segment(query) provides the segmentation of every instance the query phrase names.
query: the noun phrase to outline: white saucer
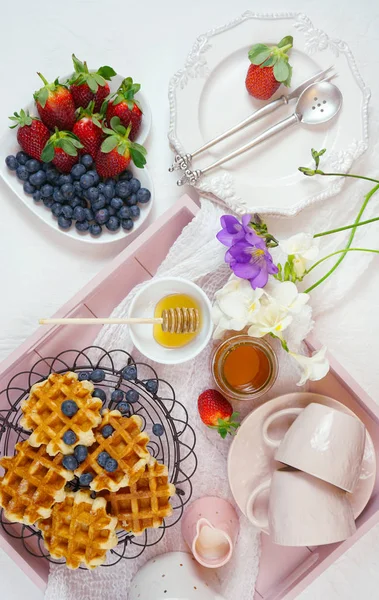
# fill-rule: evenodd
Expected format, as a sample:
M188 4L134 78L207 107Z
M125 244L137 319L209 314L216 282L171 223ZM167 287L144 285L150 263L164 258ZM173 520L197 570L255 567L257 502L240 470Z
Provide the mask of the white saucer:
M249 495L258 484L267 479L281 464L274 460L275 449L267 446L263 440L262 433L262 426L268 416L282 409L292 407L304 407L313 402L326 405L346 413L354 415L352 411L344 405L336 400L325 396L313 393L293 393L278 397L260 406L247 416L241 425L229 451L228 460L228 475L230 487L235 500L241 510L245 515L245 506ZM359 516L369 501L375 483L376 473L376 460L374 443L366 429L366 443L360 478L354 491L350 496L355 518ZM270 429L270 436L281 439L295 418L289 416L279 419ZM268 494L261 494L256 503L255 511L259 519L262 514L267 514Z

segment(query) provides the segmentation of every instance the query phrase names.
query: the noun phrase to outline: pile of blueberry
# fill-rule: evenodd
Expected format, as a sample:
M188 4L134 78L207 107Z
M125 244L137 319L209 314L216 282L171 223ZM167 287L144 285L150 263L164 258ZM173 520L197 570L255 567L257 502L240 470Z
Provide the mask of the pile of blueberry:
M44 163L29 157L25 152L21 151L15 156L11 155L6 158L6 164L10 170L15 171L18 178L23 182L24 192L31 195L36 203L42 202L58 220L59 227L65 230L71 229L73 223L79 232L88 232L94 236L100 236L104 227L111 232L117 231L121 228L126 231L132 230L134 226L134 221L140 217L140 205L150 202L151 194L149 190L141 187L140 181L128 170L119 175L118 179L109 178L102 181L95 168L94 162L91 156L87 154L82 156L79 162L72 167L70 174L62 174L50 163Z

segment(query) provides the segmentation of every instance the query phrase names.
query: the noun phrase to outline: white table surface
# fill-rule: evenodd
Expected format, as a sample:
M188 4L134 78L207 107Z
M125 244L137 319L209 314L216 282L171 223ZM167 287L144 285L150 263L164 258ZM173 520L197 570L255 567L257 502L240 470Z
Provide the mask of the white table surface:
M135 2L115 0L67 0L61 2L19 0L15 5L7 3L0 21L1 78L0 109L2 128L7 127L7 117L28 102L31 94L38 86L37 69L50 79L69 71L71 53L88 60L90 67L109 63L120 73L133 76L136 81L141 82L152 107L153 129L148 143L150 171L157 187L153 216L157 216L174 203L181 193L167 171L171 156L166 139L168 124L167 88L169 77L180 68L197 35L215 26L224 24L248 9L269 12L288 10L305 12L316 25L331 36L343 39L350 45L364 80L372 89L371 113L378 121L379 89L379 5L377 0L294 0L287 2L276 0L263 4L244 0L193 0L187 3L172 0ZM0 225L1 286L0 299L0 359L4 358L35 330L38 317L51 315L119 252L123 246L89 247L65 238L46 227L30 214L0 181L1 210ZM366 356L377 357L379 353L379 321L376 311L367 316L366 306L376 307L379 273L375 268L364 275L354 293L337 309L321 317L316 324L316 334L369 393L375 395L379 385L379 371L376 360L370 361ZM377 598L379 593L379 526L363 538L344 556L298 597L302 600ZM5 600L40 599L44 596L5 554L0 552L1 595ZM340 335L341 323L353 322L357 338L347 344ZM371 136L378 134L373 117L371 121Z

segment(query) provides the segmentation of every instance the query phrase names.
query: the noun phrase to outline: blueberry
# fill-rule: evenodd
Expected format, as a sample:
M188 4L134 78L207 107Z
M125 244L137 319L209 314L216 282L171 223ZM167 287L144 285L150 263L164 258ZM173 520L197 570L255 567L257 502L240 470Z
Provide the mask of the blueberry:
M80 205L83 208L87 208L88 206L88 204L86 200L85 199L81 199L80 202L79 206Z
M116 183L115 179L114 179L111 177L104 179L104 184L107 185L113 185L113 187Z
M79 231L88 231L89 229L89 225L88 221L77 221L75 224L76 229Z
M44 198L43 200L43 204L49 209L51 209L54 203L54 200L51 198Z
M163 435L164 433L164 427L159 423L155 424L154 423L152 430L153 434L159 437Z
M138 179L134 178L132 178L129 182L131 193L137 193L141 186L140 182Z
M117 470L118 466L118 462L114 459L110 457L107 460L104 467L107 472L114 472Z
M78 412L79 408L76 402L72 400L66 400L62 402L61 407L62 412L65 416L72 417Z
M26 169L27 169L29 173L33 173L37 172L40 168L40 163L38 160L34 159L30 159L25 163Z
M98 398L103 402L105 402L106 398L106 394L103 389L98 388L94 388L92 395L93 397Z
M58 225L63 229L69 229L72 225L72 220L70 219L68 219L61 215L61 216L58 217Z
M104 192L106 185L104 182L100 182L97 187L99 192L100 193L104 194Z
M128 390L125 395L127 401L133 404L138 401L139 397L139 392L138 394L137 390Z
M103 193L106 199L111 200L115 195L115 188L113 185L109 184L108 184L104 186L104 190Z
M66 183L61 186L61 193L64 199L69 200L74 197L74 188L72 184L70 183Z
M122 228L127 231L133 229L134 225L133 221L129 218L127 219L123 219L121 222Z
M102 228L99 224L95 223L94 223L90 225L90 233L95 236L99 236L102 232Z
M19 165L16 170L17 177L22 181L27 181L29 178L30 173L28 171L24 165Z
M72 445L77 441L77 437L74 431L73 431L69 429L64 433L63 438L64 443L68 445Z
M83 192L80 182L81 181L75 181L73 182L74 192L76 196L81 197Z
M99 210L95 213L95 219L97 223L102 225L106 223L109 219L109 213L107 209L104 208Z
M100 466L104 468L107 460L110 458L109 454L105 451L101 451L97 457L97 461Z
M79 371L78 377L79 381L89 380L90 378L90 372L85 371L81 371L80 373Z
M70 174L60 174L57 182L59 186L62 186L66 184L72 184L72 178Z
M115 216L116 216L117 211L112 207L108 205L107 208L107 209L109 213L110 217Z
M54 193L54 189L52 185L47 183L41 187L41 193L43 198L48 198L52 197L53 193Z
M84 208L85 219L89 221L92 221L94 218L94 214L92 210L88 208Z
M41 201L42 197L40 190L36 190L33 194L33 200L37 202Z
M61 204L57 202L55 202L52 206L51 208L52 212L55 217L59 217L62 213L62 210L63 208Z
M115 209L118 210L123 206L123 201L121 198L117 197L113 197L110 202L110 206Z
M82 190L86 190L90 188L93 184L93 177L87 174L85 174L80 177L80 183Z
M70 200L69 201L69 205L74 209L77 207L81 207L82 209L82 201L79 197L75 196Z
M126 219L130 219L131 215L130 208L126 206L122 206L119 210L117 214L120 219L122 220Z
M99 197L99 192L97 188L95 187L91 187L87 190L86 197L91 203L96 201Z
M121 414L123 414L128 413L130 409L130 405L126 402L119 402L117 406L117 410L119 410Z
M119 175L119 180L127 180L127 181L131 180L133 176L131 172L127 170L125 171Z
M134 219L138 219L140 215L140 208L136 205L134 205L129 208L131 216Z
M105 378L105 374L104 370L100 369L96 369L90 374L90 378L93 382L98 383L104 380Z
M97 184L100 182L100 178L96 170L94 169L90 169L92 170L88 170L87 173L89 175L91 175L94 181L94 185L97 186Z
M137 195L135 194L130 194L132 195L128 197L126 201L127 206L131 207L137 204Z
M16 158L19 164L22 165L26 165L26 163L29 159L30 158L25 152L21 151L19 151L16 156Z
M10 155L6 157L5 161L7 166L10 170L15 171L19 165L19 164L15 156L11 155Z
M64 201L64 199L59 188L55 188L53 193L53 197L54 201L62 204Z
M148 203L151 197L151 194L149 190L145 188L140 188L137 192L137 201L142 204Z
M130 182L126 181L118 181L116 185L115 192L116 190L116 195L123 199L126 199L132 192L130 185Z
M68 470L73 471L78 468L79 465L77 460L76 459L73 455L67 455L63 457L62 464L64 468Z
M88 169L92 166L94 162L92 156L88 154L84 154L81 158L81 164L84 165L85 168Z
M25 193L29 194L33 194L36 190L36 188L32 185L31 185L29 181L25 181L23 187Z
M117 389L112 392L111 397L112 402L116 402L117 403L123 401L124 397L124 394L122 390L118 389Z
M111 215L107 223L106 224L107 229L110 231L117 231L120 227L120 220L116 217Z
M122 375L123 379L127 380L131 380L136 379L137 375L137 369L135 365L127 365L122 371Z
M79 477L79 481L80 485L85 486L89 486L93 479L93 475L90 473L84 473Z
M100 194L98 199L92 202L91 201L91 206L94 212L95 212L104 208L105 208L106 204L106 200L104 196L101 194Z
M46 172L46 176L47 182L48 182L52 184L57 184L58 182L59 176L60 176L58 171L54 168L49 168Z
M73 219L77 220L78 221L84 221L86 217L85 213L85 209L84 209L80 206L76 206L73 211Z
M88 454L88 449L86 446L82 445L78 445L74 450L74 455L78 462L81 463L87 458Z
M82 164L78 163L74 165L71 170L71 175L74 180L79 180L83 174L84 175L86 172L86 167Z
M73 209L72 207L68 205L64 205L62 208L62 214L65 219L72 219L73 215Z
M111 436L114 430L114 428L110 425L106 425L102 428L101 432L104 438L107 438Z
M144 385L148 392L154 394L157 392L158 388L158 381L154 379L150 379L152 380L147 380Z

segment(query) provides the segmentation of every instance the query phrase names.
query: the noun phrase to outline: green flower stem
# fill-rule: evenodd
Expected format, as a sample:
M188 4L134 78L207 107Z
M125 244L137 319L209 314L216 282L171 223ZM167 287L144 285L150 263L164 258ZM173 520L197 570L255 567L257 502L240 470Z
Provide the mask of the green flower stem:
M379 183L366 195L360 210L354 224L355 225L352 230L345 248L342 252L340 257L331 269L320 279L304 291L308 293L317 287L331 275L338 267L345 257L348 250L350 248L356 232L357 227L360 221L360 219L367 205L371 198L379 188ZM360 178L360 176L356 176L354 177Z
M306 274L310 273L311 271L323 262L328 259L338 254L345 253L353 251L366 252L375 253L379 254L379 250L362 248L350 248L346 249L346 248L334 252L324 257L315 263L307 270Z
M280 47L280 52L284 54L290 49L292 48L293 44L288 44L286 45L281 48Z
M313 174L316 174L324 176L329 176L346 177L360 179L373 182L379 184L379 180L359 175L352 174L348 173L326 173L320 170L316 169Z
M331 230L325 232L317 233L312 237L317 238L325 236L343 231L350 229L368 224L379 220L379 216L365 221L360 221L359 223L345 226Z

